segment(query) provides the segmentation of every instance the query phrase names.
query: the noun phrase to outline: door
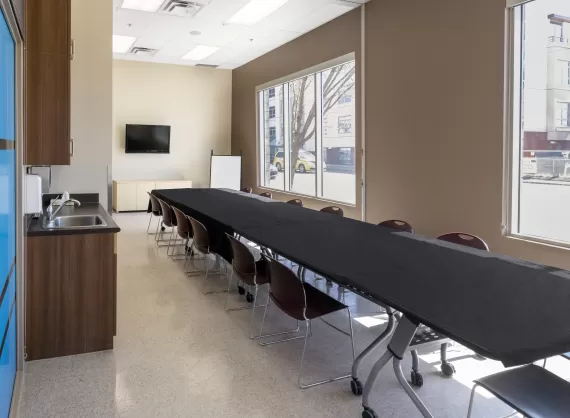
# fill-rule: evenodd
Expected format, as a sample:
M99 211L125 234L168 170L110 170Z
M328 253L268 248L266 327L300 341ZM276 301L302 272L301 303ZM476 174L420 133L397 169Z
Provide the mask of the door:
M2 337L0 345L0 418L8 417L10 408L16 372L16 269L15 265L16 247L16 178L15 153L15 42L10 32L5 16L0 8L0 289L0 333Z

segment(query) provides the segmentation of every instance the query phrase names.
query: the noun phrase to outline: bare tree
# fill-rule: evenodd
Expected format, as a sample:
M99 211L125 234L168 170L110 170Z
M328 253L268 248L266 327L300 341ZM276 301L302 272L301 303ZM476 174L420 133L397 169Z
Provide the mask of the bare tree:
M316 100L313 99L309 109L307 103L307 97L311 97L309 90L314 87L315 75L311 75L302 78L291 83L292 106L291 121L291 153L292 161L291 182L293 185L296 163L300 151L309 140L314 138L316 130L316 114L317 116ZM328 74L322 85L323 96L322 107L324 117L333 106L337 104L341 97L351 90L355 84L355 63L348 63L330 69Z

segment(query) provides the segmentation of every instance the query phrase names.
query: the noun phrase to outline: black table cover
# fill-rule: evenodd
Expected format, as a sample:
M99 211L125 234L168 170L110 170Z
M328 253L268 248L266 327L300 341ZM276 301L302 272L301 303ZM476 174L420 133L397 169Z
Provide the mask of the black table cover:
M353 287L371 299L400 311L487 357L499 360L506 366L518 365L570 351L570 272L509 257L473 249L414 234L393 231L385 228L292 205L216 189L154 190L155 195L206 224L224 258L229 259L229 244L224 244L223 232L236 232L340 284Z

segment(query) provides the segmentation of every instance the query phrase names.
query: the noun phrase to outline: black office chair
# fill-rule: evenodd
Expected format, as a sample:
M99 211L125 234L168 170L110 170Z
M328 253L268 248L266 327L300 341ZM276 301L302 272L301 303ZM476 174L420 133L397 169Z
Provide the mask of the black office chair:
M176 219L176 232L179 238L182 240L181 245L183 246L184 252L179 254L175 254L176 245L173 246L172 254L168 254L171 258L175 259L175 257L183 257L185 261L185 267L189 256L192 252L189 247L189 242L192 237L192 228L187 216L181 211L177 207L172 206L173 211Z
M345 332L335 327L334 328L351 338L353 360L354 362L354 344L351 313L348 307L337 300L329 296L307 283L302 282L291 270L276 260L262 255L267 261L269 266L270 291L268 296L280 310L297 321L297 330L289 331L284 333L296 332L299 328L299 321L304 321L306 326L305 335L267 342L259 342L264 346L300 339L304 339L304 345L299 372L298 384L303 389L351 377L350 374L308 384L302 384L302 374L307 344L307 340L311 333L311 321L329 314L346 309L348 313L350 332ZM264 335L263 330L269 305L267 302L261 326L259 339L279 334Z
M448 338L426 327L421 327L415 335L410 345L410 348L430 342L445 341L441 343L440 347L441 369L442 373L446 376L452 376L456 371L454 365L447 360ZM454 232L441 235L436 239L460 245L489 252L489 248L483 239L471 234L460 232ZM423 386L423 377L419 371L419 357L416 349L411 349L412 361L411 384L419 387Z
M472 413L476 388L481 386L524 416L535 418L562 418L570 416L570 383L539 366L533 364L521 367L513 368L476 380L471 393L467 417L470 418Z
M395 230L411 233L413 233L413 229L412 227L408 222L400 220L389 220L378 223L380 224L377 225L380 226Z
M344 215L343 210L340 208L336 206L330 206L328 207L323 208L319 211L326 213L328 213L336 215L343 217Z
M220 275L225 276L225 274L221 272L221 265L219 269L211 272L209 262L209 255L219 256L216 253L212 251L209 234L205 226L201 222L191 217L187 217L190 222L193 234L193 239L192 246L198 253L203 255L204 267L203 271L186 271L186 274L190 276L204 274L205 276L204 282L207 287L208 277L214 275ZM225 293L226 290L209 291L205 289L204 294ZM192 251L191 247L190 251Z
M247 187L243 188L239 191L246 193L250 193L251 194L253 190L251 189L253 188Z
M268 265L267 260L261 257L257 260L249 248L243 243L229 234L226 234L230 242L232 250L232 274L229 281L228 288L228 293L225 304L225 309L227 312L248 309L252 309L250 324L250 338L255 338L252 333L252 326L256 307L263 307L266 305L256 305L259 286L269 284ZM249 288L246 294L246 300L251 306L232 308L227 307L234 276L246 286ZM254 293L250 293L253 287Z
M271 199L272 197L272 193L270 192L264 192L260 193L260 196L265 197Z
M158 244L159 247L167 246L167 255L171 254L170 253L170 249L174 239L174 244L176 244L177 240L175 236L176 224L176 219L173 211L171 206L167 203L162 200L157 198L158 201L161 208L162 215L162 219L161 226L165 228L171 228L169 238L165 239L162 239L163 232L162 227L157 242L169 242L163 245Z

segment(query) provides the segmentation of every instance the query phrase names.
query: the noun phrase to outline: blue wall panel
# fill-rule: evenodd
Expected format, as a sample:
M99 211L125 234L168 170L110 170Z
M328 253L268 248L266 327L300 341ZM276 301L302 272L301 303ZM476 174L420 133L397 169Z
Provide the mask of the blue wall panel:
M15 125L15 43L8 28L5 17L0 10L0 165L0 418L7 418L9 414L16 372L17 339L16 334L16 273L14 263L16 252L16 191L15 140L16 136Z

